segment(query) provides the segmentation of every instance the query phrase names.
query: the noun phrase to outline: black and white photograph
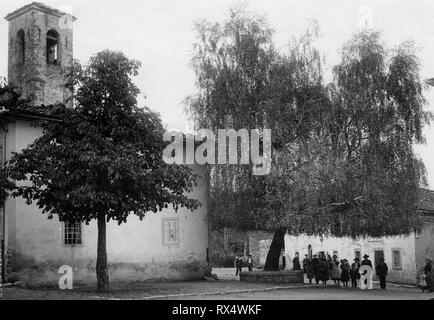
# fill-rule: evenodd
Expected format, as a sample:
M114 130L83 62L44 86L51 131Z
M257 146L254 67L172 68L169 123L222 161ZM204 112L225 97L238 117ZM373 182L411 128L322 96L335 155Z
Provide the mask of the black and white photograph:
M161 319L258 318L271 310L266 301L299 300L433 300L434 272L434 116L434 2L427 0L303 0L39 0L0 0L0 302L22 300L136 300L145 305L160 302ZM288 302L273 309L291 312Z

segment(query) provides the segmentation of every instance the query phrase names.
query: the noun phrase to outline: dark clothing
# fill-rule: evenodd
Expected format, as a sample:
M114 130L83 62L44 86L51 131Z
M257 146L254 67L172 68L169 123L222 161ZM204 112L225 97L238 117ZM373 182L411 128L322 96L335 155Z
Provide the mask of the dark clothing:
M424 273L426 276L430 275L430 274L432 271L432 262L428 262L425 266L424 269Z
M249 271L251 272L253 268L253 259L252 257L248 257L247 260L247 266Z
M368 265L372 268L373 268L372 263L369 259L364 259L361 264L362 266L364 265Z
M386 289L386 276L384 275L380 275L382 276L379 276L380 281L380 285L381 289Z
M376 272L379 277L380 281L380 287L383 289L387 288L386 287L386 277L388 270L387 264L384 262L380 262L376 267Z
M327 261L325 260L319 260L320 272L320 280L324 282L328 281L329 279L329 265Z
M236 267L240 267L240 268L242 267L244 263L244 259L241 257L237 257L235 260L235 265Z
M357 287L357 281L360 277L359 271L360 265L358 262L354 262L351 266L350 273L350 275L352 283L352 287Z
M434 291L433 290L433 275L432 266L432 262L428 262L425 267L424 270L426 285L426 290L428 290L430 292Z
M341 281L345 283L349 281L350 279L350 267L348 263L343 263L340 265L341 273Z
M372 268L373 268L372 263L369 259L367 259L367 258L363 260L361 264L362 266L367 265L368 265ZM366 284L368 283L368 279L365 279L364 282ZM365 273L366 275L366 272Z
M242 273L242 268L244 263L244 259L241 257L237 257L235 260L234 265L235 263L236 271L236 276L238 276L241 271Z
M376 271L377 275L382 276L386 276L388 272L388 267L386 263L385 262L381 262L377 264Z
M303 265L303 269L305 274L307 271L308 263L309 265L310 261L308 258L304 258L302 263Z
M308 260L306 264L306 268L307 278L309 279L309 283L311 283L311 281L315 276L315 272L313 262L314 261Z
M319 263L319 259L317 258L313 258L312 261L312 266L314 274L314 276L316 284L319 284L321 277L321 268Z
M301 270L299 258L297 257L296 256L293 260L293 270Z

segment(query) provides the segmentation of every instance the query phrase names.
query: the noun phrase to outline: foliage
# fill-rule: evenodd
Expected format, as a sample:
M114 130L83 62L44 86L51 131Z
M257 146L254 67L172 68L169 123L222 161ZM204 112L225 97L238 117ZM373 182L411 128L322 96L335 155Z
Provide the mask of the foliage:
M216 165L211 170L211 214L217 225L260 230L287 230L292 233L325 234L356 237L369 235L375 237L409 233L418 227L417 197L418 189L425 181L424 163L414 155L413 145L424 141L422 130L433 116L424 110L423 84L419 75L420 66L413 43L407 41L394 50L388 50L382 42L379 32L365 31L357 34L343 46L341 62L333 68L333 80L325 85L322 73L323 58L313 44L319 32L315 24L299 38L291 41L288 54L278 53L272 42L272 31L263 18L251 15L242 10L231 10L228 20L221 24L203 22L197 25L198 36L192 65L196 73L198 94L187 99L187 110L199 128L272 128L273 162L271 173L265 177L252 176L248 167Z
M222 128L246 129L261 128L273 128L272 143L276 150L301 137L308 137L310 131L316 129L314 118L319 115L318 107L324 103L314 103L325 99L325 91L321 84L321 58L318 51L310 45L316 34L316 28L307 31L303 37L294 40L287 55L279 54L274 47L271 29L263 17L246 14L243 8L230 9L228 21L212 24L204 21L196 24L197 40L194 46L195 52L192 64L196 74L198 93L186 99L187 110L198 128L208 128L215 130ZM263 221L252 216L264 205L264 178L252 176L250 166L217 165L210 169L211 181L211 192L210 211L213 224L221 227L230 226L245 230L263 228Z

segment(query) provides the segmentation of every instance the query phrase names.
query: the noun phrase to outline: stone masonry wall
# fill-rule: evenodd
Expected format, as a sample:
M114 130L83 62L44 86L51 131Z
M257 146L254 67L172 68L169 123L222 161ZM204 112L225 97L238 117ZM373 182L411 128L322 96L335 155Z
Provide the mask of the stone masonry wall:
M8 76L9 82L22 88L23 96L32 99L35 104L43 104L47 105L65 101L70 96L70 92L65 87L64 68L71 65L73 57L73 30L64 25L58 16L36 10L32 10L10 20L9 23L9 47ZM46 35L49 30L55 30L59 36L59 56L57 64L49 64L46 57L47 47ZM17 42L17 35L20 30L23 30L25 35L25 54L24 63L20 63L19 50Z

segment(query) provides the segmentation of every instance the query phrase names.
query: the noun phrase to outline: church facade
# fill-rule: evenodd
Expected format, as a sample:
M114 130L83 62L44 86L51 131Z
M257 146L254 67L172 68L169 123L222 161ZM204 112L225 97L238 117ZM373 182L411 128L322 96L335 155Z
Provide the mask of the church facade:
M208 265L208 222L207 211L208 183L199 165L193 169L200 177L198 184L189 196L200 201L202 205L193 212L182 208L176 212L170 208L158 213L149 213L141 222L134 214L129 217L127 223L120 225L110 221L107 226L107 249L110 279L119 280L177 279L181 280L202 278ZM58 270L61 265L72 266L74 283L83 282L92 282L96 280L95 271L97 248L97 227L95 221L89 224L60 222L57 217L49 221L35 204L27 204L24 199L8 197L1 209L0 224L1 228L0 235L2 242L2 277L4 281L13 278L29 284L57 284L59 277ZM63 69L72 63L73 53L73 23L75 17L39 3L31 3L7 15L6 19L9 23L9 37L8 82L21 88L23 96L28 98L36 105L49 105L60 102L70 105L71 95L64 85ZM0 110L0 149L1 163L8 161L13 152L18 152L26 147L42 134L41 128L33 126L32 122L41 116L28 113L12 114L5 110Z

